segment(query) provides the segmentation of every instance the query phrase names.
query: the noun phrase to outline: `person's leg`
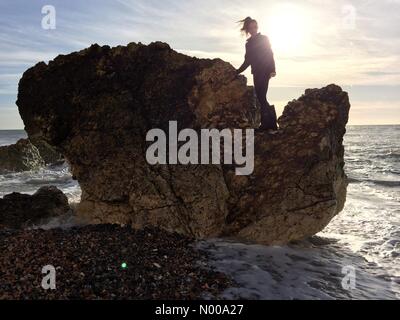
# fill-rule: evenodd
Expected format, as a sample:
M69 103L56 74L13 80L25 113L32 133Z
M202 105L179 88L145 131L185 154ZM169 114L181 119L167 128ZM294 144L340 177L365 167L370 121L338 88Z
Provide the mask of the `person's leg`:
M269 81L269 77L264 73L255 73L253 76L256 95L259 102L262 107L266 107L269 105L266 98L268 89Z
M277 122L277 118L276 113L275 106L269 104L269 103L267 99L267 95L269 86L269 81L270 79L269 74L265 73L265 78L262 79L263 88L262 86L262 96L265 97L266 109L268 110L267 115L268 117L266 123L267 128L270 129L276 130L278 129Z
M272 118L271 123L271 128L274 130L278 130L277 117L275 107L274 105L270 105L269 107L271 110L271 116L272 114L271 120Z
M270 106L270 105L267 99L267 95L269 87L269 82L270 78L268 74L265 74L265 77L263 79L263 94L265 98L267 108L268 107Z
M274 117L270 106L267 100L266 96L268 91L269 79L268 75L264 73L256 73L253 75L254 79L254 86L257 98L261 106L261 125L260 129L275 129L277 125L274 125Z

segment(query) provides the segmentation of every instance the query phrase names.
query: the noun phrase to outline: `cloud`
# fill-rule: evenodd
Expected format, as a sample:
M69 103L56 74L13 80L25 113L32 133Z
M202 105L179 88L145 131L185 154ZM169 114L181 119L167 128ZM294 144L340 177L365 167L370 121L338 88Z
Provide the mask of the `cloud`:
M350 111L349 120L349 124L358 125L374 125L381 124L379 125L390 124L400 124L400 115L399 111L400 107L400 102L390 101L372 101L374 102L366 101L359 101L355 100L357 101L352 101L352 105Z
M375 71L371 71L369 72L365 72L366 75L371 76L381 76L396 75L400 75L400 72L391 72Z

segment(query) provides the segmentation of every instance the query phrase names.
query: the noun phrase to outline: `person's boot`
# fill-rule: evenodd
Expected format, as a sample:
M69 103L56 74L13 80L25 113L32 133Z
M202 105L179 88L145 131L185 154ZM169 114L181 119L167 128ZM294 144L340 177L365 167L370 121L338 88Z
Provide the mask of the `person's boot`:
M258 131L262 131L270 129L269 128L269 122L268 124L269 116L269 110L265 107L261 106L260 112L261 114L261 124L258 130Z
M271 112L272 116L272 120L271 123L272 121L271 129L276 130L278 130L277 119L276 110L274 105L270 105Z
M275 107L271 108L271 106L266 106L268 107L261 107L261 125L259 129L256 131L265 131L276 130L278 129L276 123L276 116Z

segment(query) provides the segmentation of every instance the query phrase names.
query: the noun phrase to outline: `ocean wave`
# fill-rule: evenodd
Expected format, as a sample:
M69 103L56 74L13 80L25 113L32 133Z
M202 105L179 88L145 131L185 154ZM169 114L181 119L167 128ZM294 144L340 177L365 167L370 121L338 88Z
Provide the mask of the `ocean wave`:
M389 187L400 187L400 181L396 181L374 180L369 180L373 183L377 185L379 185Z
M372 157L378 159L390 160L397 159L395 160L400 159L400 154L398 150L394 151L387 151L387 148L385 148L381 151L383 152L376 152L372 154L369 155Z
M361 183L362 181L362 180L351 177L348 177L348 180L349 184L352 183Z
M349 184L360 184L362 183L367 185L369 184L373 184L378 186L393 187L400 187L400 180L390 180L370 179L364 179L359 177L349 176L348 179Z
M384 268L380 268L377 264L366 261L360 254L352 252L333 241L305 241L289 246L267 246L237 243L220 239L200 242L198 246L209 253L212 266L219 271L229 275L235 280L238 286L227 289L223 294L223 298L230 299L347 299L396 299L396 294L400 294L393 285L393 279ZM343 285L345 271L349 268L354 268L356 276L355 288L350 290Z
M46 167L39 170L9 173L0 175L0 197L13 192L17 192L29 194L33 194L41 187L51 185L55 186L65 193L70 201L76 202L80 198L81 192L78 182L72 179L68 165L64 164L60 165Z

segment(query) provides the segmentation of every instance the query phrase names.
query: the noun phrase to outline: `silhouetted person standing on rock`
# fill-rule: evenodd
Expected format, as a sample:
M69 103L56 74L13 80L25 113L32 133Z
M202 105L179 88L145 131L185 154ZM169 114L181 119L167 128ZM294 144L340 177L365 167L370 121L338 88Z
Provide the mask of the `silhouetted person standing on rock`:
M254 85L257 98L261 106L261 125L260 129L265 130L277 130L277 119L275 109L275 107L270 105L267 100L267 95L270 78L275 77L276 75L274 56L271 47L268 37L258 32L258 22L250 17L238 22L243 23L241 31L252 36L246 42L246 49L245 60L241 67L237 70L237 74L243 73L250 65L254 81Z

